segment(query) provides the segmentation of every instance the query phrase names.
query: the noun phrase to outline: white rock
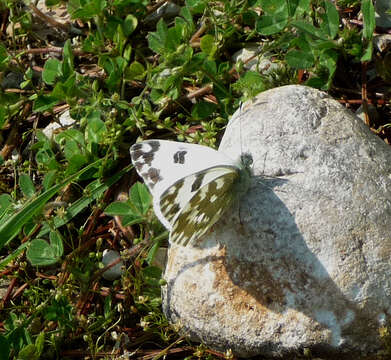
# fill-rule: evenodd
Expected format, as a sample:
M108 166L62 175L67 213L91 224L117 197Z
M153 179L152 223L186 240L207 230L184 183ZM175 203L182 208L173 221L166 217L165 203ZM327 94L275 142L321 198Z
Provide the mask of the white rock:
M345 353L351 359L376 351L383 345L379 337L379 327L390 320L391 306L391 148L370 131L362 121L324 93L304 86L286 86L262 93L233 116L219 149L234 158L243 150L251 153L254 161L254 175L250 192L241 200L240 209L233 209L213 228L201 248L172 246L169 252L165 277L167 284L163 290L163 306L165 313L172 323L181 324L183 332L221 351L231 350L239 356L294 354L298 349L308 349L318 356L332 354L334 360Z
M122 259L120 262L104 272L102 275L104 279L112 281L117 279L121 277L123 264L123 263ZM120 253L114 250L107 250L107 249L103 251L102 262L105 266L109 265L110 264L116 260L120 258Z
M42 131L48 138L51 138L53 135L55 133L62 129L64 129L74 124L77 121L71 117L68 109L65 112L61 114L58 120L58 122L52 122L45 127Z
M243 48L235 53L232 57L232 61L235 62L241 61L245 64L243 66L245 70L257 71L264 74L267 74L276 69L280 66L276 63L274 63L268 58L267 54L260 54L261 47L253 47Z

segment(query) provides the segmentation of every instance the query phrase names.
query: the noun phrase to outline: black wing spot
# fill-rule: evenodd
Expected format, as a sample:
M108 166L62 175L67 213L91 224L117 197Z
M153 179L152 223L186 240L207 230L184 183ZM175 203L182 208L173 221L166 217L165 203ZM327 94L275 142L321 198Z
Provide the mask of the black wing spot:
M203 179L204 179L205 174L202 173L197 175L195 180L193 184L192 183L191 191L194 192L198 190L201 187Z
M160 176L160 171L154 168L150 168L147 173L148 177L153 184L154 184L163 179Z
M187 152L188 151L183 150L181 151L179 151L174 154L174 163L177 163L184 164L185 160L185 156Z
M149 165L150 167L154 158L154 152L147 152L149 153L144 153L142 157L145 164Z
M149 152L154 152L158 151L158 150L160 147L160 142L158 141L150 140L152 141L148 141L148 143L151 147L151 151Z

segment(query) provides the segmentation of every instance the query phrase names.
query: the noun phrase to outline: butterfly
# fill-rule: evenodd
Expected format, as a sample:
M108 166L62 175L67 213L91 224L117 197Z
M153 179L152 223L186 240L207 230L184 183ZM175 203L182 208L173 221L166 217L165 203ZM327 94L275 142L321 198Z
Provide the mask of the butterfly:
M212 226L216 223L235 200L247 191L250 183L252 158L250 154L244 154L239 161L234 161L222 153L206 146L163 140L148 140L134 144L130 149L132 162L138 173L143 179L153 197L153 206L155 214L160 221L170 232L169 241L184 246L202 238Z

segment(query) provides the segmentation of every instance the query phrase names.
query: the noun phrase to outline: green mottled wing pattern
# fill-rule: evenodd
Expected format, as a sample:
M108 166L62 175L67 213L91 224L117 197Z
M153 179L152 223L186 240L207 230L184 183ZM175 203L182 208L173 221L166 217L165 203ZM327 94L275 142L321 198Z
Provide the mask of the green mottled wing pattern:
M199 239L206 234L209 229L218 221L225 211L232 203L235 195L233 189L239 175L238 169L227 167L217 167L189 177L185 179L184 183L201 184L192 192L192 196L184 202L184 206L179 205L175 210L181 210L174 215L174 207L172 212L168 211L165 215L172 225L170 236L170 242L179 244L185 246ZM171 195L162 198L162 212L164 213L164 204L173 203L178 203L178 198L180 191L175 196L175 191L171 191ZM203 181L198 180L204 175ZM172 187L176 188L176 184ZM208 177L205 182L205 177ZM182 182L182 189L184 185Z

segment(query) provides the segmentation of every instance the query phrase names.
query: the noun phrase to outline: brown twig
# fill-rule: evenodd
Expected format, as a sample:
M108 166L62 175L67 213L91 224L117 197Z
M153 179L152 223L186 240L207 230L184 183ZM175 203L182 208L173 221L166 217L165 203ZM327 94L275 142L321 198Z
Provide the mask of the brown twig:
M24 283L23 285L18 288L12 296L12 299L14 299L20 296L23 292L29 285L28 283Z
M368 113L368 106L367 87L367 77L366 79L367 63L363 61L361 70L362 90L362 103L364 116L364 120L366 125L370 126L370 121Z
M30 2L30 7L36 15L42 19L45 22L59 29L64 32L68 33L70 29L70 25L69 23L65 24L59 22L53 19L52 17L48 16L39 10L36 6L31 3Z
M9 300L11 297L12 292L15 287L17 282L17 278L15 277L14 279L13 277L10 283L4 296L3 297L0 308L4 308L6 304Z

